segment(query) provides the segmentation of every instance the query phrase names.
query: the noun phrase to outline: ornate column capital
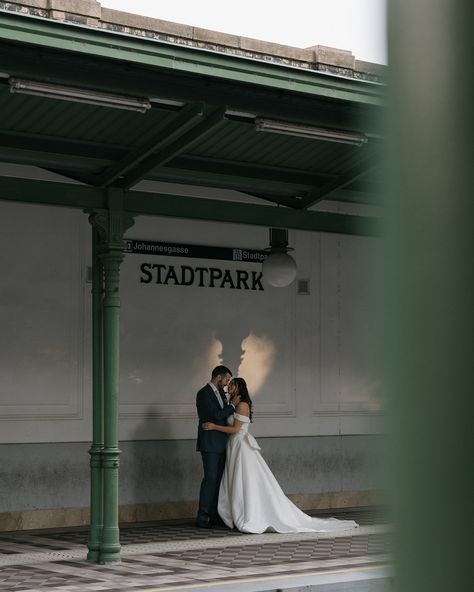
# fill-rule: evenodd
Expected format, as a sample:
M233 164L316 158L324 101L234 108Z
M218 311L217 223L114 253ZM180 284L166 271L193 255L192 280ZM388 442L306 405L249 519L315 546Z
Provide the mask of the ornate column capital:
M99 236L98 247L98 251L99 255L109 252L123 252L125 245L123 236L127 229L132 227L134 223L133 217L120 211L108 210L99 210L93 212L89 217L89 221L93 227L97 230Z
M134 220L133 216L123 211L124 195L124 190L119 188L109 188L105 190L108 209L94 210L90 213L89 221L93 227L97 230L99 236L98 247L99 254L114 252L123 252L125 245L123 238L124 233L134 224Z

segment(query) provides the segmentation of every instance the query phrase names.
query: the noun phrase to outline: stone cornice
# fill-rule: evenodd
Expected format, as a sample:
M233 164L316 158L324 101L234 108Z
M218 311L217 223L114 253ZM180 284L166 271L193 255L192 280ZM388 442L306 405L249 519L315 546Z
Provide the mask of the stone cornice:
M11 1L0 1L0 9L6 11L83 25L103 30L190 47L259 60L269 63L322 72L348 78L373 82L383 82L386 66L357 60L350 51L318 45L303 49L219 32L105 8L97 0L25 0L21 2Z

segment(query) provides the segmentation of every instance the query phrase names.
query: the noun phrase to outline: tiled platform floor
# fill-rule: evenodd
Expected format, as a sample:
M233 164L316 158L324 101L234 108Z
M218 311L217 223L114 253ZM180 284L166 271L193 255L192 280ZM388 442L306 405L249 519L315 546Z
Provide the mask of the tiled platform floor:
M261 582L263 587L254 589L267 589L273 579L312 574L346 573L364 570L375 570L389 563L386 528L380 525L381 516L373 510L360 510L353 512L332 512L338 518L353 518L361 525L358 529L336 533L315 533L246 535L225 529L202 530L189 523L177 522L127 526L121 529L122 563L102 566L85 561L87 536L87 530L49 531L7 533L0 535L0 591L42 592L49 589L58 592L102 592L196 589L204 590L228 584L228 590L238 590L243 583Z

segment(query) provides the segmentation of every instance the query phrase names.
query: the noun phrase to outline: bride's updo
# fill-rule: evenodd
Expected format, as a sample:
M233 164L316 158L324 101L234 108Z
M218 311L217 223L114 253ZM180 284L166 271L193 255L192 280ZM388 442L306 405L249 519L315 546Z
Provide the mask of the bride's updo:
M236 378L232 378L232 382L236 385L237 389L237 393L240 397L240 401L248 404L249 408L249 418L252 422L252 402L248 390L246 382L243 378L239 377L234 377Z

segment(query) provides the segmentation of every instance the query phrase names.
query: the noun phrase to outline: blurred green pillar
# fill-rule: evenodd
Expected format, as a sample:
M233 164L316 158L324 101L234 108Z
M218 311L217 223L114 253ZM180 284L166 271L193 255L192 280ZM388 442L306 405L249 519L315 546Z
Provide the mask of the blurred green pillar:
M473 344L474 272L474 245L473 48L474 3L470 0L391 0L388 11L390 75L389 90L388 221L385 259L384 312L386 320L388 384L391 406L392 503L395 523L396 580L395 589L400 592L453 591L472 589L470 567L473 521L474 348Z

